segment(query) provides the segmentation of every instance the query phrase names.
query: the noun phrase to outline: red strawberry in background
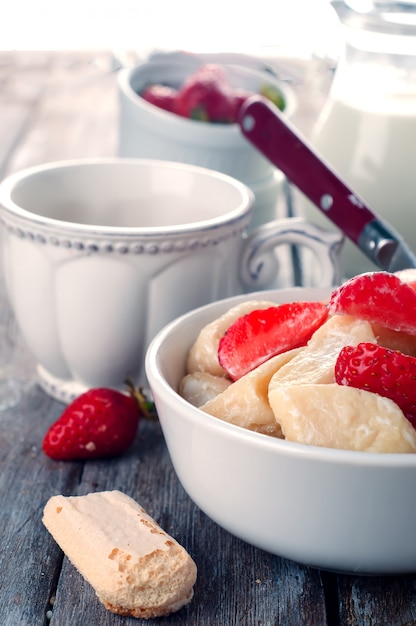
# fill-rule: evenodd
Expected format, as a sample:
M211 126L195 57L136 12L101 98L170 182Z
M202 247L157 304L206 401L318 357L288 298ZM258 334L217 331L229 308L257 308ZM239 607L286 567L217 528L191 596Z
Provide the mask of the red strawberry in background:
M231 85L224 67L213 63L201 65L193 72L178 89L160 84L153 84L142 90L139 95L153 105L186 118L198 121L229 124L237 122L241 106L248 97L252 96L253 92ZM272 102L281 110L285 109L286 103L283 95L277 87L266 84L259 87L259 93Z
M254 94L245 90L237 88L233 90L233 108L232 121L237 122L240 110L242 106L247 99Z
M188 78L180 89L177 95L175 109L176 113L184 117L202 121L222 123L228 123L233 122L234 105L232 92L227 82L226 75L222 67L216 65L208 64L202 66L192 74Z
M255 310L237 319L229 328L219 342L218 356L219 362L232 380L236 380L270 358L291 349L305 345L315 331L327 319L328 313L327 306L321 302L296 302L287 303L261 310Z
M397 275L381 271L357 275L344 283L332 293L329 304L329 313L351 315L361 319L376 323L393 330L406 332L411 335L416 335L416 291L411 285L404 282Z
M398 405L412 425L416 428L416 358L396 351L385 348L374 343L361 343L356 346L347 346L342 349L338 357L335 367L335 379L338 384L350 386L366 390L391 399Z
M140 93L141 97L151 104L170 112L174 112L177 94L177 90L168 86L158 84L149 86Z
M122 453L132 444L138 429L140 413L145 409L144 401L138 392L133 392L130 396L115 390L104 388L97 388L85 392L68 405L58 420L48 430L43 440L42 449L47 456L57 460L66 460L87 459L112 456Z

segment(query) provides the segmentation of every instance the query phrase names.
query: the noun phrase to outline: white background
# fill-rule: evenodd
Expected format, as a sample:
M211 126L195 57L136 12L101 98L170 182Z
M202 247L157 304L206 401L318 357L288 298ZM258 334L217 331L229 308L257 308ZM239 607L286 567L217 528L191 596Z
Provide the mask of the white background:
M199 52L240 52L253 53L267 49L291 55L293 51L300 56L325 53L337 44L337 20L328 0L70 0L4 0L0 0L0 50L35 50L130 49L142 51L184 49Z

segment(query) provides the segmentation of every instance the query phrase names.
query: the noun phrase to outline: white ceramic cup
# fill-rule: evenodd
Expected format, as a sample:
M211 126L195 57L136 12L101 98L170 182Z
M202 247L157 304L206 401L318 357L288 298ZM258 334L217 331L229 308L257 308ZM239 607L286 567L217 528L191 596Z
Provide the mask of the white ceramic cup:
M253 194L244 184L221 173L190 165L149 160L115 158L59 162L35 167L12 174L0 184L0 216L3 223L5 277L11 305L24 338L37 361L40 384L51 395L66 402L86 389L94 386L121 387L129 374L138 384L145 384L143 364L145 351L155 333L175 317L203 304L259 287L270 281L270 265L264 274L265 260L275 245L296 241L311 246L322 266L321 283L329 285L337 281L334 235L313 231L301 220L277 221L255 231L247 238L245 232L250 219Z

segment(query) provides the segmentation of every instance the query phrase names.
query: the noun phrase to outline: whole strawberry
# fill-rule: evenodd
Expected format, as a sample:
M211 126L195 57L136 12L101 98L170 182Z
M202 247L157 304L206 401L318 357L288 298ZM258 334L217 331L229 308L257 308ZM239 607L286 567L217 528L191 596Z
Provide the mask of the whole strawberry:
M416 318L414 313L416 306L416 290L409 284L401 280L399 274L394 274L382 271L376 271L354 276L332 292L329 304L329 314L351 315L396 331L406 332L411 335L416 335Z
M175 112L175 104L178 91L171 87L158 84L147 86L140 94L142 98L151 104L169 112Z
M140 411L138 401L133 397L112 389L102 388L96 388L85 392L68 405L60 417L48 430L43 440L42 449L46 455L56 460L74 460L113 456L122 453L131 445L136 435L139 423Z
M236 121L233 117L235 108L232 92L228 84L224 70L219 66L208 64L203 66L190 75L178 92L175 105L175 112L184 117L205 122L230 123Z
M416 427L416 358L397 351L388 349L374 343L361 343L356 346L344 346L339 355L335 367L335 379L338 384L350 386L366 390L389 398L398 405L408 420Z

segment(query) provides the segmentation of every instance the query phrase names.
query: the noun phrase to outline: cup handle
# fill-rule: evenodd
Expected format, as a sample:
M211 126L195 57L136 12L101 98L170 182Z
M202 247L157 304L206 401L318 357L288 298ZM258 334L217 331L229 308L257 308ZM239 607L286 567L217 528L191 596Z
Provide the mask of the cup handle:
M285 244L294 244L306 247L312 251L319 265L319 287L330 287L340 284L340 267L339 256L344 240L344 234L324 229L302 218L284 218L265 224L257 228L247 237L243 251L240 277L245 287L252 289L261 289L275 280L279 270L279 261L273 252L276 247Z

